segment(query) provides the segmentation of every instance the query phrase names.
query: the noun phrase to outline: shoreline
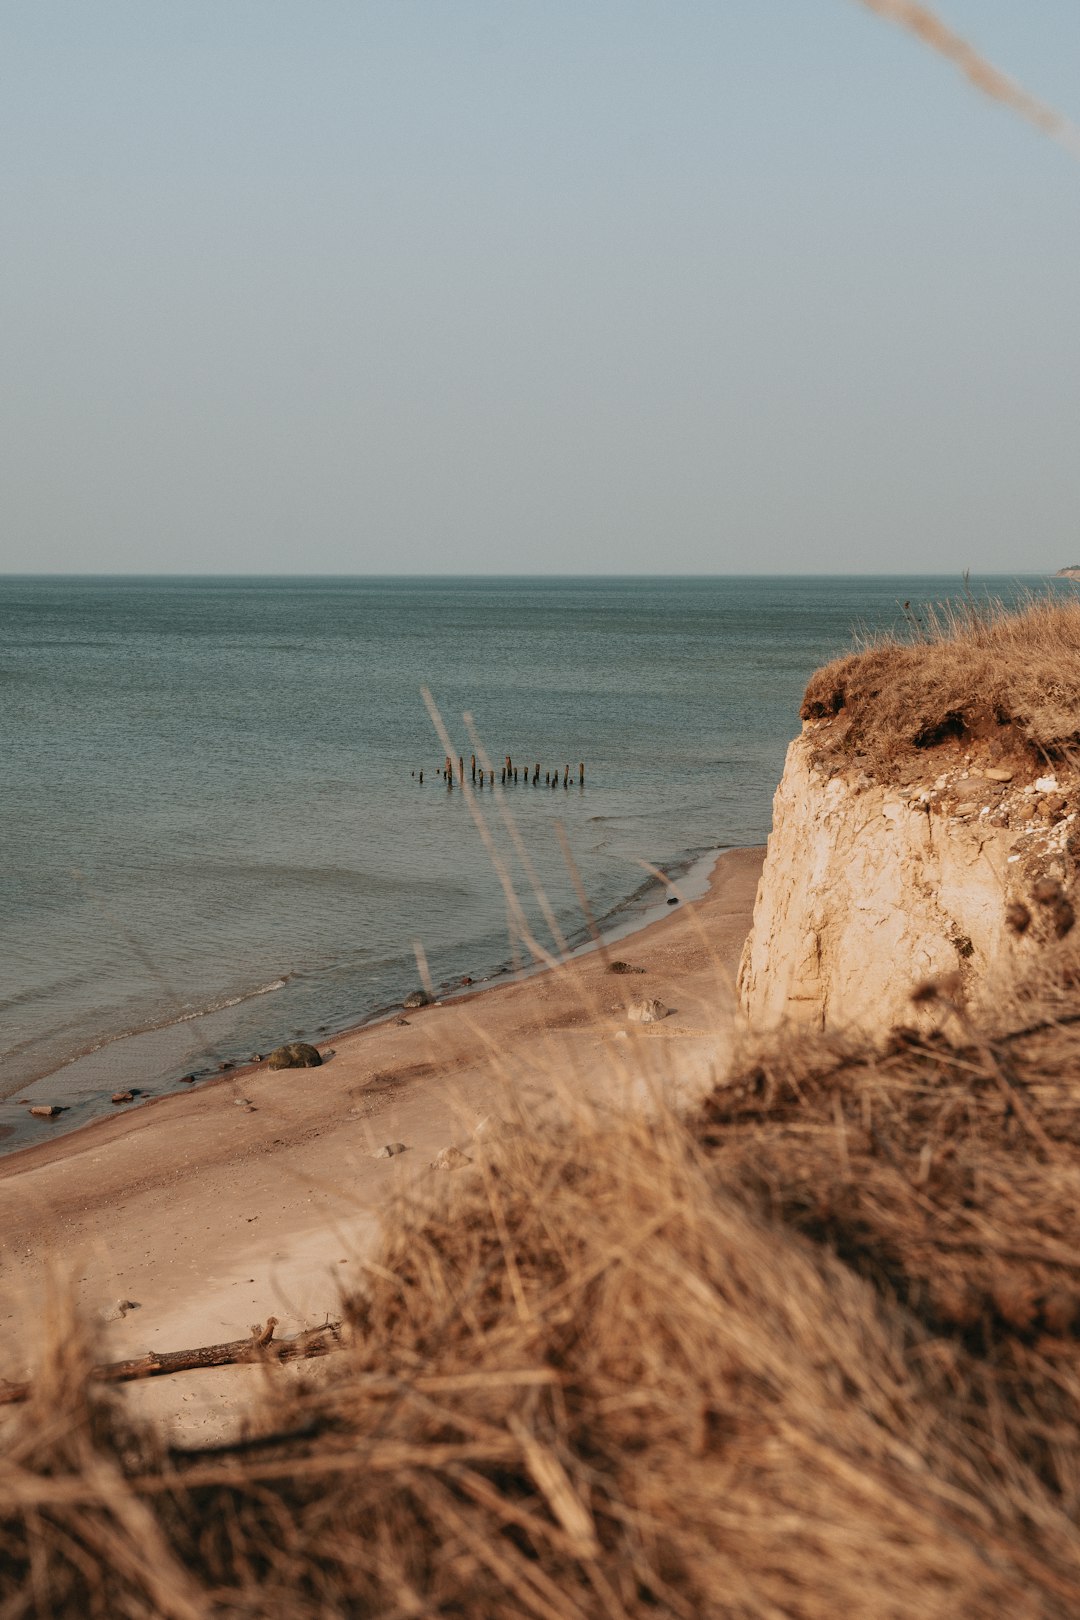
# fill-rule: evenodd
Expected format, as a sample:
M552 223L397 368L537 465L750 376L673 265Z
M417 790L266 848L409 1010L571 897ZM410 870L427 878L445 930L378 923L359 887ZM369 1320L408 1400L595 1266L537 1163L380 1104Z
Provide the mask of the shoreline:
M9 1097L0 1098L0 1166L40 1146L178 1094L201 1089L225 1077L240 1078L263 1067L263 1062L227 1057L226 1043L212 1053L214 1067L171 1060L165 1052L159 1056L166 1077L152 1072L149 1079L133 1048L201 1026L234 1006L260 998L268 992L259 989L217 1006L109 1037L73 1055L60 1066L18 1087ZM598 919L597 928L604 943L638 932L664 914L663 888L694 900L706 891L712 867L729 849L725 846L685 852L668 863L671 874L663 882L651 875ZM264 1054L287 1039L304 1039L321 1048L401 1015L402 1002L382 1003L336 1027L332 1023L312 1032L285 1032L281 1029L263 1045ZM442 982L434 989L440 1003L517 981L547 969L546 964L531 961L519 969L504 957L467 986L459 976ZM583 924L570 937L569 961L598 948ZM110 1078L93 1072L118 1056L136 1068L134 1081L119 1071ZM65 1111L51 1121L30 1116L28 1106L58 1104ZM111 1102L112 1093L133 1088L134 1101L117 1105ZM196 1077L191 1083L167 1072L185 1068Z
M107 1359L244 1337L253 1321L276 1315L281 1336L318 1323L335 1310L340 1287L358 1287L382 1214L395 1197L423 1184L443 1147L468 1147L481 1119L556 1106L559 1085L601 1107L640 1106L652 1085L691 1096L725 1066L735 1037L733 978L750 923L763 850L733 849L714 859L706 892L620 937L633 941L623 953L642 974L611 975L596 947L580 952L567 969L543 969L468 992L336 1039L321 1069L231 1072L20 1151L0 1160L0 1216L6 1236L0 1377L31 1377L51 1287L59 1281L90 1320L131 1302L101 1333L99 1352ZM258 1385L248 1368L184 1374L125 1387L124 1402L192 1440L208 1440L241 1419ZM671 1010L660 1024L643 1026L627 1020L630 1002L656 996ZM379 1146L402 1142L400 1155L376 1157Z

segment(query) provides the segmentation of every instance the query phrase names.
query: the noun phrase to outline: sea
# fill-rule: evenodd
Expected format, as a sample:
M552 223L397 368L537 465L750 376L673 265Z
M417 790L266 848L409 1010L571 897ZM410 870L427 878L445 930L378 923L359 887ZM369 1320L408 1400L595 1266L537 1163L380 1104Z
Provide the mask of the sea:
M536 959L521 937L531 931L545 951L645 917L701 878L718 850L766 840L771 804L808 676L823 662L880 632L917 633L929 605L1075 589L1040 577L224 578L0 577L0 1148L9 1149L106 1112L118 1086L149 1097L295 1038L321 1039L392 1011L423 982L439 995L500 977ZM440 773L445 754L457 757L495 764L495 784L468 793ZM64 1106L56 1123L29 1119L26 1099Z

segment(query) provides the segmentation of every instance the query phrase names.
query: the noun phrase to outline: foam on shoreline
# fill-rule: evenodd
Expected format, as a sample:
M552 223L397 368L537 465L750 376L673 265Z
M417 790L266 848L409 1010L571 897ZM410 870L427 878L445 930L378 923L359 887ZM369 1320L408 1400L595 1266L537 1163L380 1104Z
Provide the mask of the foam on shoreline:
M241 996L231 997L204 1011L190 1011L157 1026L108 1038L19 1089L15 1099L0 1100L0 1158L9 1157L116 1116L119 1108L110 1101L114 1092L133 1091L134 1101L122 1106L126 1112L190 1087L181 1083L181 1075L195 1073L197 1088L225 1075L234 1080L257 1070L247 1051L241 1056L217 1027L230 1009L240 1003L268 996L287 981L284 976ZM650 875L596 923L603 943L609 945L640 931L666 914L669 891L689 901L703 897L723 848L689 853L669 863L665 883ZM305 1038L324 1045L396 1016L402 1010L400 1000L376 1006L340 1024L329 1023L315 1030L283 1029L269 1024L263 1052L289 1038ZM516 968L504 961L483 973L459 976L435 986L442 1001L521 980L548 969L540 962ZM596 943L583 925L571 936L569 956L574 960L596 949ZM58 1104L65 1111L51 1121L29 1115L29 1105ZM402 998L415 985L402 984Z

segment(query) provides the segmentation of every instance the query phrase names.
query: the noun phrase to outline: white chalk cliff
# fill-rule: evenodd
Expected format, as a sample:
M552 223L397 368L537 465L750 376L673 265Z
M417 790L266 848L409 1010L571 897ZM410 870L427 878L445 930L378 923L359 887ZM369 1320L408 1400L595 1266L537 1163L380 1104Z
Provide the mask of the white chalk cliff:
M774 804L773 827L739 975L739 1002L752 1027L767 1029L791 1022L818 1030L844 1030L877 1037L895 1025L913 1026L933 1014L912 1004L911 991L923 981L950 979L954 995L973 1007L1014 977L1018 960L1044 951L1072 929L1071 893L1077 868L1079 800L1053 778L1021 781L1022 772L978 768L958 750L947 767L927 751L927 782L897 789L853 772L833 772L815 760L813 722L790 746Z

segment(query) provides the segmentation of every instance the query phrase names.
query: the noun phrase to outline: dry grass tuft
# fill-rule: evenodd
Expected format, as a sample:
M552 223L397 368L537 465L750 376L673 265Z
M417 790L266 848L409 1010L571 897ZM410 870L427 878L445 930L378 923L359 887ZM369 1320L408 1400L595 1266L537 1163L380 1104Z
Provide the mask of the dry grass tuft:
M1080 1108L1069 1087L1080 1040L1059 1010L1053 1027L991 1043L898 1038L888 1056L790 1047L714 1094L690 1127L668 1115L522 1133L483 1149L474 1167L401 1212L348 1315L355 1339L330 1380L280 1394L274 1434L207 1453L159 1453L118 1424L113 1406L86 1389L90 1350L69 1322L0 1470L0 1613L14 1620L51 1616L466 1617L783 1616L802 1620L1070 1616L1080 1611L1078 1303L1070 1229L1079 1201Z
M823 757L842 764L853 763L883 781L893 780L925 750L951 742L980 743L997 756L1035 767L1075 754L1080 741L1080 598L1035 600L1020 611L971 603L962 609L929 613L925 624L913 625L914 640L886 637L817 671L806 688L801 711L802 719L819 723L814 746Z
M696 1123L696 1131L731 1194L836 1255L884 1298L895 1298L918 1322L971 1430L991 1455L1033 1475L1072 1519L1080 1509L1080 1261L1074 1244L1080 1201L1080 997L1065 1001L1059 988L1051 1017L1027 1005L1022 1023L991 1038L968 1025L959 1040L898 1030L883 1053L826 1046L781 1051L751 1067L738 1083L714 1091Z

